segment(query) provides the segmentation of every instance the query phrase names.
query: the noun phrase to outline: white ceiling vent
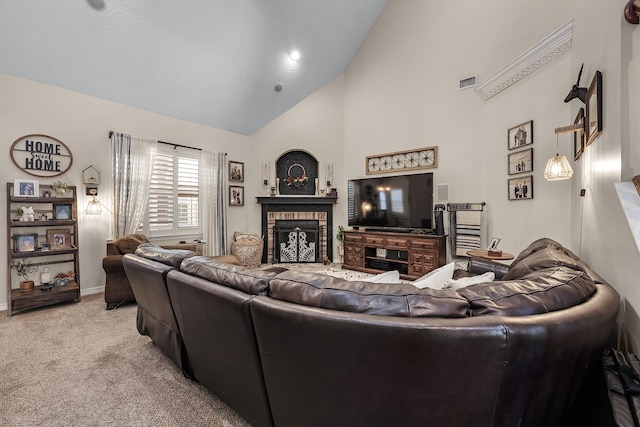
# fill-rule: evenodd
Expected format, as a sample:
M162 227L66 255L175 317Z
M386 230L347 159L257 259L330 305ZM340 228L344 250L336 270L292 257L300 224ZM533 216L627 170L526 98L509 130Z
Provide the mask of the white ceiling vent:
M463 78L459 80L458 85L458 90L461 90L471 88L476 86L477 84L477 75L473 75L473 76Z

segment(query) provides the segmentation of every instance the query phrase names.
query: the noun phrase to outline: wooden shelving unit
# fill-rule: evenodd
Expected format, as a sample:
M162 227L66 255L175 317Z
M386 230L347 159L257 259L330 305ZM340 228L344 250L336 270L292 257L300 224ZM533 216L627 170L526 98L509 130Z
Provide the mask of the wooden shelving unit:
M18 311L48 306L65 302L80 301L80 276L78 250L77 195L76 186L70 186L62 197L54 197L54 192L50 185L40 185L41 194L34 197L14 196L14 183L7 183L7 289L8 317ZM31 290L24 291L19 288L19 280L11 268L13 260L27 259L37 259L31 264L39 269L33 278L37 285ZM49 267L52 281L58 271L63 272L72 271L75 279L62 286L54 286L46 291L39 283L43 267ZM37 235L37 245L33 250L21 251L16 248L14 236L21 235ZM60 230L62 235L68 233L69 241L64 243L70 247L55 248L53 242L47 242L48 230ZM35 213L36 221L19 221L18 209L23 206L33 206ZM55 219L56 206L69 206L71 219ZM49 250L42 250L42 243L48 243L53 247ZM49 191L50 197L41 197L43 191ZM46 220L39 220L43 214L51 218Z

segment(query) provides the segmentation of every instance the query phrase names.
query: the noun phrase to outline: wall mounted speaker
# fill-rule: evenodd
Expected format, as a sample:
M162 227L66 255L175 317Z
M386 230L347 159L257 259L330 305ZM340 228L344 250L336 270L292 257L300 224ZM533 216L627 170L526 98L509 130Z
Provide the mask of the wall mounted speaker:
M449 184L438 184L437 187L437 200L440 201L448 201L449 199Z

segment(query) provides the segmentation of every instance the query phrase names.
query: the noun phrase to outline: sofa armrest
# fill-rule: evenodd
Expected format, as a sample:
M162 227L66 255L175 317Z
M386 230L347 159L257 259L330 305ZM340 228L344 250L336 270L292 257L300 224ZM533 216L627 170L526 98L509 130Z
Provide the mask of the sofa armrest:
M471 257L468 262L467 267L467 271L470 273L479 275L488 272L495 272L495 280L500 280L506 273L509 269L509 265L486 259L478 257Z
M124 268L122 263L123 255L108 255L104 257L102 262L105 273L124 272Z
M195 244L179 244L175 245L160 245L161 248L168 249L172 249L189 250L195 252L197 251L197 245Z

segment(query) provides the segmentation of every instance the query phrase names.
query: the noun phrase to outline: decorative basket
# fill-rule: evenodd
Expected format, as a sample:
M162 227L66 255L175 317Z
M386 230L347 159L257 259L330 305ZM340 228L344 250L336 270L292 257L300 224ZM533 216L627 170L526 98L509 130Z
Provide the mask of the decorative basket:
M232 242L231 248L232 254L236 256L240 262L242 266L249 268L257 268L260 266L263 250L263 239L255 240L243 239L243 240Z

